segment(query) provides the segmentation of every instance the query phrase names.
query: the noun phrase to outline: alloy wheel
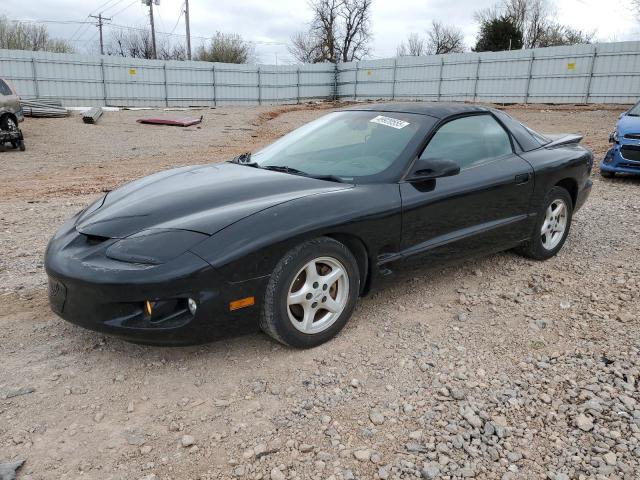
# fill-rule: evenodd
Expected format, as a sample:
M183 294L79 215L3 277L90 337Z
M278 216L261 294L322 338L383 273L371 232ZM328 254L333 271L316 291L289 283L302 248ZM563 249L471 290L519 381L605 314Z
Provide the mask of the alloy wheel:
M561 241L564 235L567 225L568 208L563 199L557 199L552 201L545 213L545 219L542 225L541 232L541 238L543 247L547 250L553 250Z
M339 318L347 303L349 295L349 278L346 268L336 259L332 257L318 257L305 264L295 276L288 290L287 299L287 311L289 319L296 329L307 334L316 334L326 330Z

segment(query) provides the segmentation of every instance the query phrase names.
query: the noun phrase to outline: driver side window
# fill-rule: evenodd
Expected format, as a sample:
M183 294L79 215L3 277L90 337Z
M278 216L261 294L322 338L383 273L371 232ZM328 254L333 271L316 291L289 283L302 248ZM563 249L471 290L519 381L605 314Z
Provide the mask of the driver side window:
M487 162L504 155L512 153L512 147L509 136L502 126L490 115L485 114L465 117L450 121L439 128L426 147L420 158L425 159L435 158L453 160L463 169Z

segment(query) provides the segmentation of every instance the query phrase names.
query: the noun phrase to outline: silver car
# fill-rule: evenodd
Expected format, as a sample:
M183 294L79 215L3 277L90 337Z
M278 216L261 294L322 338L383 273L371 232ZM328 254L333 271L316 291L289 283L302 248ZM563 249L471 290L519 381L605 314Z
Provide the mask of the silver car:
M24 116L19 97L6 80L0 79L0 143L11 143L14 148L24 149L24 144L22 140L22 135L17 125L24 120Z

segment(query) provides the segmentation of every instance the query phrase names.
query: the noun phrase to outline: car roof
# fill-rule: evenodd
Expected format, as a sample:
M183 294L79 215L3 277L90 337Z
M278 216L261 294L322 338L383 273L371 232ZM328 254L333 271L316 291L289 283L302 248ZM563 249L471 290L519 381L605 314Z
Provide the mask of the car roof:
M435 102L405 102L401 103L375 103L350 106L344 110L349 111L368 111L391 112L406 113L426 115L436 118L441 119L460 114L491 111L491 109L483 106L472 104L463 103Z

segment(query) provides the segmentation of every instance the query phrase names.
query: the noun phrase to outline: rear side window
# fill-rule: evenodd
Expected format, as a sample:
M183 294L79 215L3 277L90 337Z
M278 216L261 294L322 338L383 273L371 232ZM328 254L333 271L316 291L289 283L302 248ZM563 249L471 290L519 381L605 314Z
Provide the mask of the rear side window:
M494 159L501 156L512 153L512 148L509 136L502 126L490 115L475 115L450 121L439 128L423 152L421 158L425 159L436 158L452 160L458 163L461 169L477 165Z
M0 79L0 95L12 95L13 93L7 84L4 80Z
M526 152L539 148L543 145L549 143L549 140L525 126L502 111L495 111L496 116L502 121L511 132L515 139L525 153Z

